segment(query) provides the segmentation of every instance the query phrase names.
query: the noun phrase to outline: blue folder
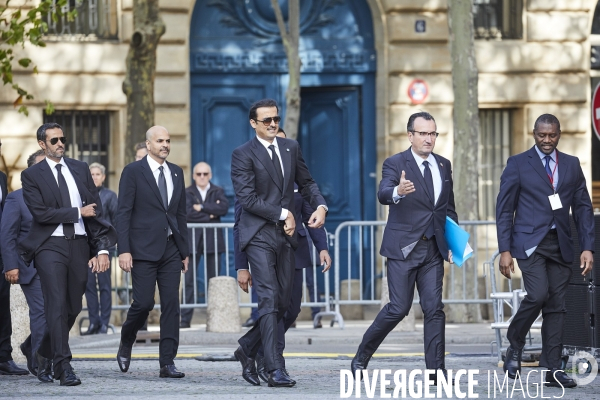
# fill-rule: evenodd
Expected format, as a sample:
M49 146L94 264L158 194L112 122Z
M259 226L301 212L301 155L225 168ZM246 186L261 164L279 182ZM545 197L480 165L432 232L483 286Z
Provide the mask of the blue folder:
M473 251L468 243L470 236L470 234L459 226L456 222L447 216L446 218L445 237L448 247L452 251L453 261L457 266L462 267L465 261L471 257L473 253Z

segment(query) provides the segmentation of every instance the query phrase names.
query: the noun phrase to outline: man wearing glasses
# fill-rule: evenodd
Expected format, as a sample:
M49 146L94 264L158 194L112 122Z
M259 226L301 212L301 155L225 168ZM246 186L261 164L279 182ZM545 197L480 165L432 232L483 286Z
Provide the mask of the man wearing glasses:
M194 184L186 188L186 211L188 223L221 223L221 217L228 213L229 203L222 188L210 182L213 174L210 165L205 162L200 162L195 165L193 175ZM204 279L207 288L210 279L218 275L218 270L220 266L220 255L225 252L225 243L222 229L208 228L188 229L189 257L190 261L196 261L192 266L193 270L185 274L185 299L184 304L192 304L196 302L194 298L194 280L197 280L198 274L194 272L197 268L201 257L204 257L204 264L206 268ZM180 328L189 328L195 308L182 308ZM206 299L206 293L203 287L197 287L197 293L204 293Z
M575 381L561 369L562 339L566 311L565 298L575 257L579 256L583 276L590 272L593 266L594 228L593 208L579 159L556 150L560 137L560 123L554 115L544 113L535 120L533 132L535 145L527 151L509 158L501 179L496 209L497 231L500 256L499 266L501 273L509 279L514 271L513 257L517 259L527 293L507 330L507 337L510 343L503 369L512 380L520 374L522 352L528 332L541 311L543 316L542 332L542 350L539 365L549 370L545 377L545 386L564 387L571 388L577 386ZM581 255L574 254L569 217L571 211L578 233Z
M298 143L293 140L276 137L280 120L277 103L270 99L264 99L252 104L249 113L250 124L256 133L256 137L234 150L232 156L231 175L236 197L242 208L238 225L239 250L244 251L248 259L258 299L258 321L239 341L240 347L233 353L242 366L244 379L253 385L260 385L255 360L259 345L263 344L265 368L269 376L268 385L276 387L293 387L295 383L286 372L282 357L278 356L277 347L278 337L277 324L283 317L290 302L295 268L294 250L297 246L296 222L292 212L294 208L294 183L297 183L299 191L315 210L309 219L308 227L320 228L325 222L327 206L303 159ZM238 283L243 290L247 291L252 279L248 270L240 269L238 273Z
M435 120L428 112L420 112L410 115L407 126L408 136L411 146L408 150L390 157L384 161L378 195L379 203L389 206L389 214L381 245L380 254L388 258L387 269L390 302L382 308L373 323L366 332L351 365L352 372L366 369L370 359L384 339L409 312L413 301L415 283L419 293L420 301L424 316L424 344L426 369L435 370L435 375L429 377L436 385L438 378L447 379L445 364L445 317L442 300L442 286L444 271L444 258L452 264L452 255L448 248L444 235L447 216L458 222L455 210L451 162L433 152L437 136Z
M116 243L116 232L102 217L101 200L86 163L64 157L66 139L61 126L55 123L45 123L37 131L38 144L45 151L46 159L24 170L21 175L24 200L33 218L30 234L18 245L19 253L27 265L35 258L35 266L40 277L45 303L45 312L48 329L37 352L38 379L45 383L52 382L50 361L53 360L54 377L60 379L61 386L73 386L81 383L70 365L71 355L68 342L69 332L82 308L82 298L85 291L88 275L88 263L93 272L105 272L109 266L108 249Z

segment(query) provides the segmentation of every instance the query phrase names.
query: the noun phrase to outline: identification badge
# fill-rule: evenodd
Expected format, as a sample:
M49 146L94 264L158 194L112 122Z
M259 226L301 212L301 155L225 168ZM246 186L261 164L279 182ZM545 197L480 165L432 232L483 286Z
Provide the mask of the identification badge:
M554 210L560 209L562 208L562 204L558 193L555 193L555 194L548 196L553 211Z

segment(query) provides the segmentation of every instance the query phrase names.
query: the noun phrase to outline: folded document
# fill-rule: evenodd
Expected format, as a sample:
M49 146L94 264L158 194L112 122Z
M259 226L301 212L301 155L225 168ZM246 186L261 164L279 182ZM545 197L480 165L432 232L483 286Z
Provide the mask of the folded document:
M472 256L473 251L468 242L470 234L459 226L455 221L446 216L445 237L448 247L452 252L453 258L453 262L460 267L464 264L464 262Z

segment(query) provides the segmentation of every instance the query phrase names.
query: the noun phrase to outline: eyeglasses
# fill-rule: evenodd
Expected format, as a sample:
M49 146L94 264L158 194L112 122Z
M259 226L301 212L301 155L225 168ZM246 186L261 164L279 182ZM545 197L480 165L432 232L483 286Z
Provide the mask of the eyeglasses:
M437 138L439 135L439 133L434 131L435 132L428 132L412 131L413 134L417 134L421 137L425 137L428 136L432 138Z
M272 117L266 118L262 120L254 120L257 122L261 122L265 125L263 126L267 126L271 125L272 122L275 122L275 124L279 124L281 117L279 116L274 116L276 117Z
M56 137L49 140L50 144L52 145L56 145L58 143L59 139L63 145L64 144L66 143L66 137L62 136L64 137Z
M199 172L194 174L197 176L207 176L211 173L207 172Z

